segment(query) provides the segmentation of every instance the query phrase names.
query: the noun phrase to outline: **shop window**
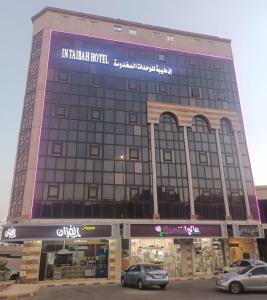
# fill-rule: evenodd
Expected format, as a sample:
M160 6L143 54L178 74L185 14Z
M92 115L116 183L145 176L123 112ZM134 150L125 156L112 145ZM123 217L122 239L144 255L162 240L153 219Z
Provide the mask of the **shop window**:
M129 29L129 34L132 35L136 35L137 33L138 32L134 29Z
M122 32L122 27L118 25L114 25L113 30L117 32Z
M101 116L101 111L98 109L92 109L91 112L91 119L94 120L100 120Z
M209 164L208 153L208 152L201 151L200 153L199 151L199 163L202 165L207 165Z
M91 199L97 199L97 194L98 196L97 190L97 186L94 186L90 185L88 191L88 198Z
M172 154L171 150L165 150L164 148L163 153L164 162L165 161L169 162L172 161Z
M64 81L64 82L68 81L68 72L60 71L59 70L58 77L59 82L60 81Z
M62 143L53 143L52 148L52 154L55 155L60 156L62 155L63 145Z
M99 145L95 144L91 144L90 147L90 156L95 157L99 157Z
M136 80L129 80L129 86L128 84L129 90L136 90L137 88L137 84Z
M130 159L135 159L135 160L139 158L139 153L138 148L130 148L129 153Z
M163 54L159 54L158 56L158 60L164 62L165 62L166 58L165 60L165 55Z
M57 185L49 185L48 188L48 198L58 198L59 194L59 186Z
M61 106L57 105L55 108L55 116L64 118L66 114L66 110L65 106Z
M234 159L232 155L226 155L226 164L231 165L235 164L234 163Z
M217 99L220 100L225 100L225 94L223 90L218 90L217 93Z
M199 98L197 99L201 98L201 94L200 89L199 87L191 87L191 97L194 98Z
M129 115L129 123L135 123L133 124L137 123L137 113L135 112L130 112Z

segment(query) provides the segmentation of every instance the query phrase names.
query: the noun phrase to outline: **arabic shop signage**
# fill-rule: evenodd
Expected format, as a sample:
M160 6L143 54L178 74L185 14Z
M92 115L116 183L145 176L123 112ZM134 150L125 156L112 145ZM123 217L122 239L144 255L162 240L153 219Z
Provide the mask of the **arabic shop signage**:
M239 230L239 237L259 237L259 229L258 225L239 225L238 232Z
M111 61L107 55L102 53L91 52L71 49L63 48L62 47L61 58L66 59L82 61L91 62L106 65L113 65L113 67L120 69L124 69L144 71L151 73L156 73L161 75L165 74L172 75L172 68L162 67L156 64L145 64L138 62L130 62L122 60L115 58Z
M102 238L112 238L112 225L49 225L43 225L45 226L37 225L18 225L16 226L6 226L3 228L1 241L2 240L6 241L11 240L15 241L28 240L33 240L37 239L42 240L47 240L70 239L79 239Z
M130 237L167 237L165 238L178 237L190 238L199 237L224 237L221 225L204 225L182 224L158 224L154 225L136 224L130 224Z

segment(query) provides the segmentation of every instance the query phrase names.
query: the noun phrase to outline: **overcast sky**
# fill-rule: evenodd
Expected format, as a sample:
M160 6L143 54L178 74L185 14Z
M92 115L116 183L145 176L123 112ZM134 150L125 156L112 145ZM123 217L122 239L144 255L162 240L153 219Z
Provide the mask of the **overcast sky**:
M0 219L7 215L15 160L15 156L23 102L28 64L30 52L32 28L31 17L46 6L50 6L143 23L228 38L232 40L232 44L242 109L255 184L260 185L267 184L267 139L266 135L267 127L267 91L267 36L266 32L267 26L267 0L139 0L64 0L59 1L33 0L3 0L1 4L0 17L0 137L1 144L0 151Z

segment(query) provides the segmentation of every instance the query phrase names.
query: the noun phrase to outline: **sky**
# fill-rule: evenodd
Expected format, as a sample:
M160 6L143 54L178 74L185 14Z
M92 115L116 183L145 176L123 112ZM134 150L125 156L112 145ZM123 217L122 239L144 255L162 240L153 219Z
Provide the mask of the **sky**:
M227 38L231 39L242 110L255 185L267 185L267 137L267 122L264 121L267 116L267 38L266 32L267 26L267 0L168 0L61 0L56 1L40 0L0 0L1 5L0 18L0 139L0 220L7 215L10 197L18 136L22 110L31 45L32 29L31 17L46 6L50 6L148 24Z

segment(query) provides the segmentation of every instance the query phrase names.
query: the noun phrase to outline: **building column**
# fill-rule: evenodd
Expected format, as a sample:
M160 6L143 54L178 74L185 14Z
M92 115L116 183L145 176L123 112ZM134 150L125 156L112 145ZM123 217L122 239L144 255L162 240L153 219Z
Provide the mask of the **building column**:
M244 197L245 201L245 205L246 209L247 219L253 219L251 214L249 202L248 195L245 178L244 173L242 158L239 141L237 131L234 131L234 135L236 144L238 159L239 163L239 167L240 171L242 184L243 188Z
M158 205L157 192L157 184L156 165L155 144L154 129L154 125L152 122L150 125L150 129L151 147L151 155L152 173L152 178L153 196L153 202L154 210L153 219L159 219Z
M38 281L39 277L39 268L41 251L42 245L42 241L24 241L23 246L21 263L20 274L20 283L35 283Z
M113 239L109 241L109 256L108 275L108 279L113 280L120 280L121 276L122 261L121 242L119 238L117 239Z
M191 219L196 219L196 217L194 203L193 187L191 169L190 157L188 141L187 128L186 126L183 127L184 133L184 137L185 149L186 159L187 169L188 179L189 197L190 203Z
M231 218L229 207L227 192L226 187L224 171L222 156L220 140L219 135L219 131L216 127L215 131L216 135L216 139L218 154L220 171L221 181L222 185L223 195L225 210L225 218L226 220L230 220Z

